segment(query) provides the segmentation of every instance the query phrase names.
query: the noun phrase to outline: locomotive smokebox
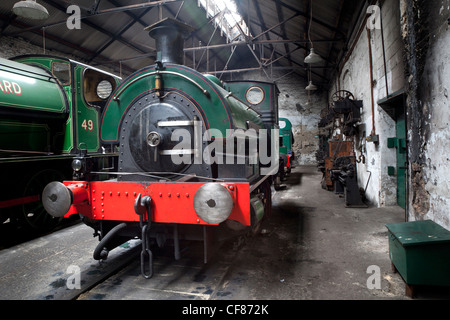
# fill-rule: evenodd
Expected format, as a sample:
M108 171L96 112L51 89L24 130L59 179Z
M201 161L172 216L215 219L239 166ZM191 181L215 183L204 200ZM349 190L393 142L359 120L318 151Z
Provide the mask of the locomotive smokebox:
M156 43L157 56L156 60L165 63L183 64L183 57L184 41L190 33L194 31L194 28L174 19L166 18L154 24L145 28L144 30L149 31L150 36L155 39Z

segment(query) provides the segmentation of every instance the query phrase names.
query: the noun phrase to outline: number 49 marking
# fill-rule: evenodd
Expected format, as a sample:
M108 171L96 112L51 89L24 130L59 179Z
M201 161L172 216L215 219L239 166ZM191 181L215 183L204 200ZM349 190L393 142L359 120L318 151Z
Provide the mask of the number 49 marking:
M87 120L85 119L82 123L82 125L81 125L83 129L87 131L87 130L92 131L94 129L94 125L92 120Z

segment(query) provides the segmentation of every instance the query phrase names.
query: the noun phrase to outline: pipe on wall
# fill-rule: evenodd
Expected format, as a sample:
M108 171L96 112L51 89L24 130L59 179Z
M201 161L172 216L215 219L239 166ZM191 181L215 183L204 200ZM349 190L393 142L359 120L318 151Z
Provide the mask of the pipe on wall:
M380 8L380 20L381 34L382 48L384 67L385 82L386 92L386 97L389 97L389 92L387 76L387 72L386 55L385 49L384 32L382 17L382 6L383 2L382 0L379 4Z
M373 67L372 52L371 37L371 33L369 28L367 28L368 45L369 55L369 60L370 80L371 101L372 121L372 130L370 136L376 135L375 134L375 108L374 104L373 85Z

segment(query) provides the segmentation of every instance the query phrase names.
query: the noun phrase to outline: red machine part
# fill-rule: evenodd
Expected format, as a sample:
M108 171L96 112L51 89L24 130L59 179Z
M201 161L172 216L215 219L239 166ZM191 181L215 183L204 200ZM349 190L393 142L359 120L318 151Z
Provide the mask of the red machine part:
M2 201L0 201L0 209L6 208L18 205L21 205L29 203L36 202L40 200L40 196L39 195L35 195L33 196L29 196L13 199Z
M204 183L168 183L162 182L150 183L97 181L93 182L65 181L64 185L73 193L73 202L65 217L75 214L81 214L92 220L131 221L139 222L139 218L134 209L135 200L140 193L142 197L149 195L152 199L151 204L152 222L159 223L172 223L206 225L214 225L204 221L196 214L193 204L195 193ZM248 183L219 183L227 188L232 197L234 206L228 219L235 220L246 226L250 226L250 195Z

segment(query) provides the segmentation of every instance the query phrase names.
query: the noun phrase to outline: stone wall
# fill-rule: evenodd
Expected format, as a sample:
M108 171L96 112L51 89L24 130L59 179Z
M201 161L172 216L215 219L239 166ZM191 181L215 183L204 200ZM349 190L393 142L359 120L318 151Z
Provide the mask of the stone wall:
M290 74L286 75L289 71L279 72L272 72L270 80L264 72L256 71L258 72L247 72L233 77L233 80L248 79L262 81L275 81L280 91L279 100L279 115L290 120L292 124L295 142L293 148L297 159L297 163L303 165L317 165L316 154L318 147L318 123L320 120L320 111L327 106L327 101L326 92L320 91L321 90L309 92L305 90L307 83L301 78L294 74Z
M381 9L381 21L382 28L367 28L365 21L354 30L355 35L360 31L359 38L355 36L353 49L349 51L329 93L330 97L338 90L348 90L354 95L355 99L363 101L362 117L357 136L353 138L357 158L363 159L357 166L359 188L367 188L366 197L373 205L382 206L396 205L397 200L396 191L396 178L388 175L387 167L396 165L396 150L387 148L387 139L396 135L394 120L377 102L403 89L405 85L404 79L403 46L400 28L400 10L397 0L387 0L377 4ZM378 143L369 142L365 139L372 135L378 138ZM370 76L370 60L372 60L372 84Z
M450 163L449 159L450 137L450 113L449 109L450 69L450 54L448 49L450 44L450 32L449 28L450 4L449 0L401 0L402 16L402 34L407 53L408 91L408 136L409 144L408 153L410 158L409 199L408 220L422 220L431 219L450 230Z

